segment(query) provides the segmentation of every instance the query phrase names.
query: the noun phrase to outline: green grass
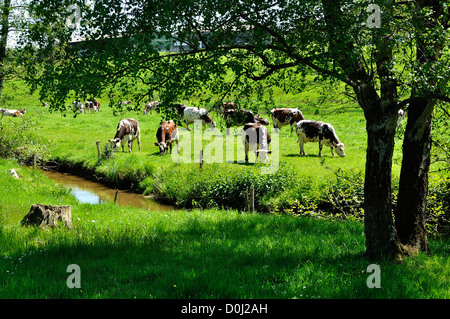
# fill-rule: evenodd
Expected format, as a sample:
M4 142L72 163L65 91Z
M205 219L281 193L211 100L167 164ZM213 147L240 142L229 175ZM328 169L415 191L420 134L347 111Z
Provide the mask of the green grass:
M401 265L381 262L381 289L369 289L365 283L369 275L366 270L371 262L364 257L364 244L363 225L357 222L339 222L265 214L239 213L232 210L203 210L160 212L118 207L113 204L95 205L77 203L67 191L55 185L38 171L19 167L16 162L0 160L0 175L2 182L2 194L20 193L0 198L0 297L5 298L194 298L281 298L285 299L370 298L449 298L449 241L431 241L433 256L418 255ZM51 204L72 204L73 229L42 230L34 227L20 227L20 221L28 211L30 203L45 202ZM81 272L81 288L67 288L66 281L69 275L66 270L69 264L79 264ZM7 175L10 168L15 168L22 179L14 180Z

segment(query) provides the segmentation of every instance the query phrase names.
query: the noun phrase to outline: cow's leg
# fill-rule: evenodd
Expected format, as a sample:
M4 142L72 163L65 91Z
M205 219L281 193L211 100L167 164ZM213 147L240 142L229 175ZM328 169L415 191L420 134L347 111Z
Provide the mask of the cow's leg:
M179 142L180 141L176 140L177 152L177 154L180 154L179 146Z
M248 163L248 156L249 148L249 144L248 140L246 140L245 145L245 162ZM246 138L248 139L248 135Z
M139 151L141 151L141 147L140 134L137 138L138 143L138 147Z
M332 146L330 147L333 158L335 156L334 151L334 147Z
M299 139L298 143L299 141L300 151L300 156L305 155L304 147L304 143L302 138L300 137L299 138Z
M321 157L322 157L321 153L323 146L323 144L322 139L319 139L319 152L318 156Z
M133 140L130 138L128 141L128 146L129 152L131 155L132 151L132 146Z

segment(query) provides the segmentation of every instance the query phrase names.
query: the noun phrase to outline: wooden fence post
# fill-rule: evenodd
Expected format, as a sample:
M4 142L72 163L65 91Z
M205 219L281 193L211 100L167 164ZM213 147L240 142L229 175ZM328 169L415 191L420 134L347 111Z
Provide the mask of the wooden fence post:
M99 144L100 146L100 141L96 141L96 144L98 153L98 157L100 160L101 157L101 153L100 148Z
M115 204L116 204L117 199L119 191L118 189L115 189L114 205Z
M203 150L200 150L200 170L202 170L203 162Z

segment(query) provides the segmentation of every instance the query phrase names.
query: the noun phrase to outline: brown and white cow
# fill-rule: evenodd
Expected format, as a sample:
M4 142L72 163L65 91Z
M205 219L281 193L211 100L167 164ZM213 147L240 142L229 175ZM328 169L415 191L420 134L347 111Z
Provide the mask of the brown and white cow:
M277 108L270 111L273 123L273 127L276 129L280 129L284 126L286 125L290 125L291 127L291 134L296 123L302 120L306 120L302 113L298 108Z
M266 127L258 123L246 123L241 130L242 140L245 150L245 162L248 162L248 153L251 149L255 154L255 163L258 161L258 154L262 163L268 163L268 154L272 154L269 148L271 140L271 137Z
M100 104L96 99L88 99L85 103L85 109L90 111L91 109L96 112L100 111L99 110Z
M229 128L233 126L241 126L247 123L259 123L265 125L269 125L269 122L265 119L258 116L260 115L254 115L251 111L244 109L226 109L223 114L226 123L227 131L227 135L229 135Z
M21 117L23 117L26 112L26 110L25 108L20 110L8 109L1 109L0 107L0 111L3 115L4 116Z
M139 151L141 150L140 139L140 132L139 123L134 119L130 118L126 119L120 121L117 127L117 130L114 139L109 140L113 145L113 150L118 148L122 145L122 150L124 153L124 143L128 142L129 153L132 153L132 143L136 138L138 142Z
M346 156L344 151L345 147L345 144L341 143L338 138L336 134L334 129L331 124L325 123L318 121L306 120L302 120L297 123L296 127L296 131L298 138L297 142L299 143L300 147L300 155L305 155L304 144L310 142L319 142L319 157L321 157L321 153L323 145L330 147L332 155L334 156L334 149L336 149L337 154L342 157Z
M221 106L220 104L219 107L218 111L220 114L224 114L225 111L231 109L238 109L238 107L236 103L232 102L222 102Z
M187 125L187 128L189 128L188 125L195 122L196 121L201 121L203 126L209 125L210 129L215 129L216 125L216 124L212 119L207 110L203 108L193 107L187 107L186 105L182 104L177 104L176 106L179 117L184 119Z
M152 114L152 110L156 110L157 106L161 103L158 101L153 101L146 103L146 104L143 111L143 115L147 114L149 111L151 115Z
M171 121L166 121L161 124L156 133L156 135L158 142L154 144L159 147L160 155L164 155L167 151L170 147L170 155L172 152L173 141L177 146L177 153L180 154L179 147L179 138L177 125L174 121L170 120Z

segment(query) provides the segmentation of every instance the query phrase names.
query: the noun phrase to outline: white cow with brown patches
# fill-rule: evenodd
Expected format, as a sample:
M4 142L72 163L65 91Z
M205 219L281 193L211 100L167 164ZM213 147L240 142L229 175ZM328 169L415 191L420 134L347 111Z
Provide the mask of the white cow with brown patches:
M297 142L299 143L300 147L300 155L305 155L304 144L310 142L319 142L319 157L321 157L321 153L323 145L330 147L332 155L334 156L334 148L339 156L344 157L345 155L345 144L341 143L338 138L332 125L327 123L320 122L320 121L303 120L298 122L296 126L296 131L298 138Z
M280 129L286 125L291 125L291 134L294 127L300 120L306 120L301 111L297 108L277 108L270 111L273 123L273 127L276 129Z
M4 114L2 115L4 116L21 117L23 117L26 112L25 108L21 110L9 109L1 109L0 107L0 113Z
M272 154L269 148L271 140L271 137L266 127L258 123L246 123L241 130L242 140L245 150L245 161L248 162L248 152L252 150L255 154L255 164L258 159L258 155L262 163L268 163L268 154Z
M176 106L179 117L183 117L186 122L187 126L192 123L196 121L201 121L203 126L209 125L210 129L215 129L216 125L216 124L212 119L207 110L203 108L193 107L187 107L186 105L182 104L181 104L176 105Z
M149 111L151 115L152 114L152 110L156 110L157 106L161 103L158 101L153 101L146 103L146 104L143 111L143 115L147 114Z
M114 139L109 140L113 145L113 150L118 148L122 145L122 150L124 153L124 145L128 142L129 153L132 153L132 143L136 138L138 142L139 151L141 150L140 139L140 132L139 123L134 119L130 118L126 119L120 121L117 127L117 130Z

